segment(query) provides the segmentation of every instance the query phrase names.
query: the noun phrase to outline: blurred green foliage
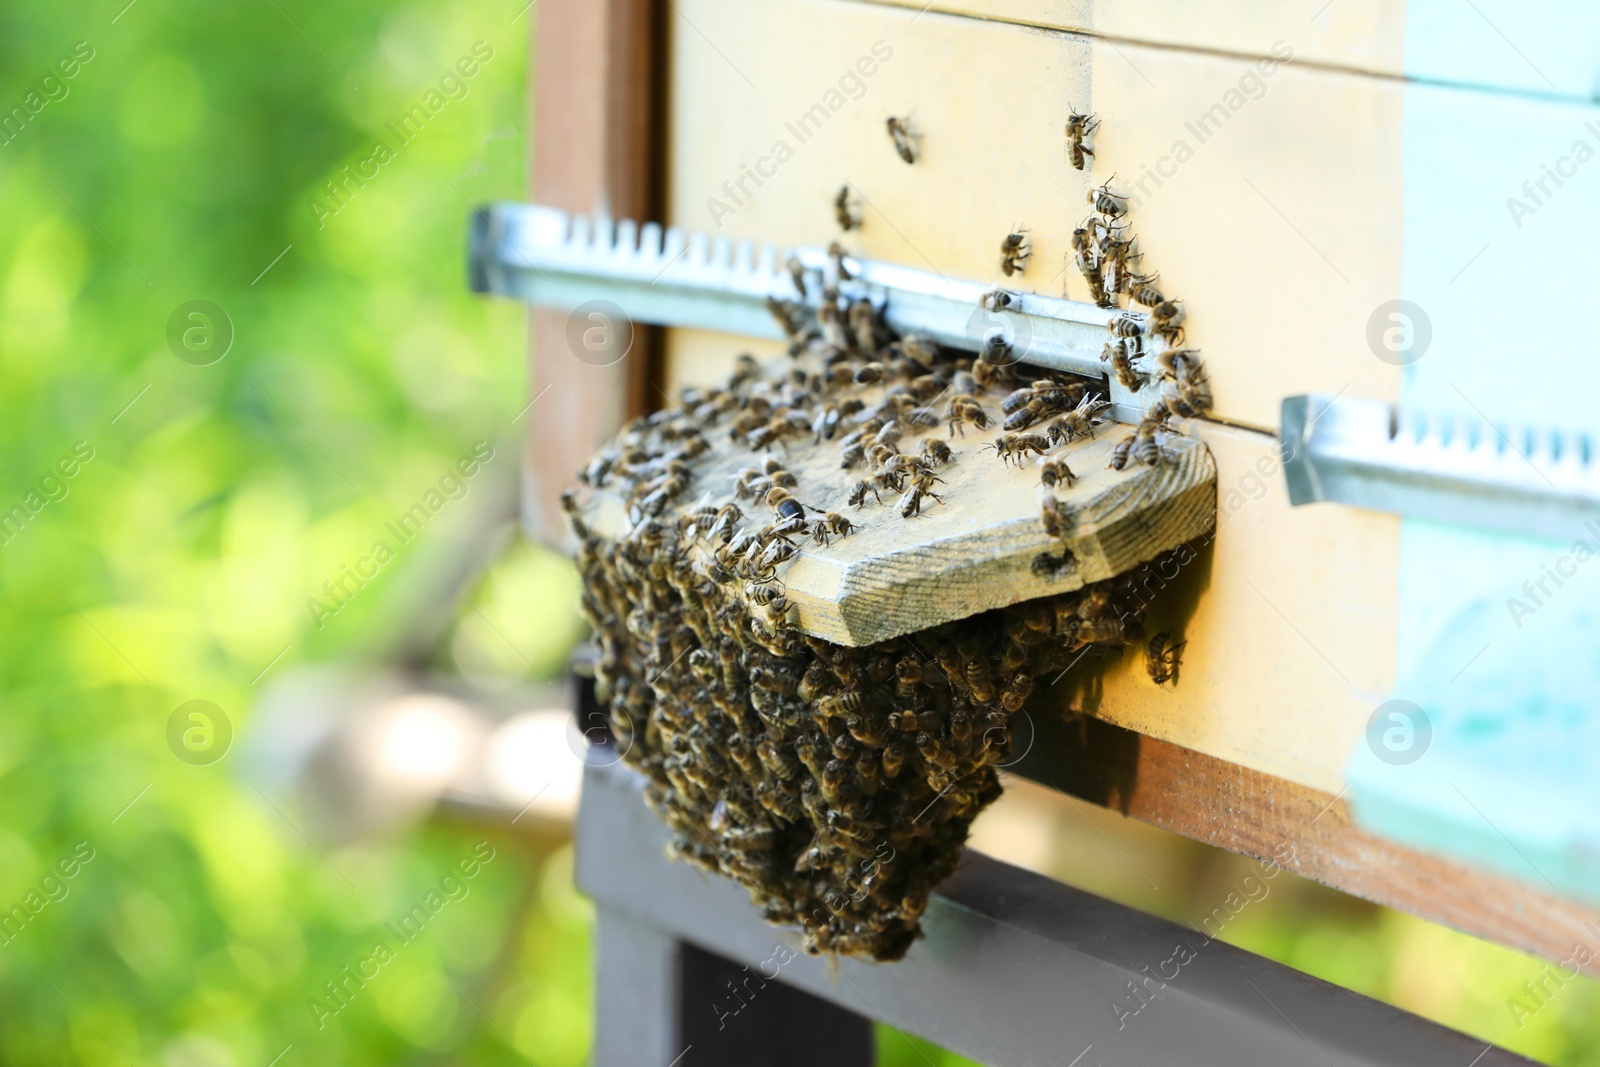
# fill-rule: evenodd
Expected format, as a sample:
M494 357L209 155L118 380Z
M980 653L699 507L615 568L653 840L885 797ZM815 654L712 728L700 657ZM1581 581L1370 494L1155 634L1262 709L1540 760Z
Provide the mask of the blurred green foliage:
M525 377L525 312L465 292L463 237L470 202L523 195L528 21L510 0L208 4L185 0L101 0L85 5L9 5L0 15L0 109L23 108L0 139L0 377L1 509L25 508L0 543L0 909L48 901L0 946L0 1063L225 1065L432 1062L580 1064L588 1048L588 912L571 887L570 849L471 826L434 824L410 836L319 855L255 789L235 754L208 768L182 764L166 746L166 719L179 703L215 701L245 733L258 692L289 669L369 648L388 586L411 564L411 546L320 630L305 602L479 440L495 444L498 464L514 466ZM557 676L575 632L572 578L564 563L524 546L469 595L476 606L441 651L441 667ZM367 956L381 925L418 901L480 839L497 855L451 906L319 1031L307 1003L345 966ZM235 335L225 358L204 367L179 360L166 340L173 310L197 298L222 307ZM331 215L326 183L371 156L382 139L394 154ZM408 141L388 129L433 90L446 101ZM83 841L94 857L66 879L55 865ZM486 622L519 644L517 656L472 631ZM456 67L477 48L472 77Z

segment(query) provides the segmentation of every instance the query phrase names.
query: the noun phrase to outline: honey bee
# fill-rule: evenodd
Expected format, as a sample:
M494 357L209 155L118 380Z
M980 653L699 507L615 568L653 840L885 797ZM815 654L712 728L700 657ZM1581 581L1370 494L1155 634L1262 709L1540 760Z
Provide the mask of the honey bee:
M1009 233L1002 241L1000 246L1001 258L1001 269L1007 277L1024 272L1027 259L1031 256L1031 248L1025 230Z
M978 368L982 367L987 371L1005 367L1016 361L1012 354L1012 347L1001 330L995 329L986 334L982 341L979 353L979 357L974 366L974 374L978 373Z
M878 382L882 379L884 371L883 364L878 362L870 362L856 369L853 380L858 384L873 384Z
M1023 430L1034 424L1044 414L1037 400L1030 401L1028 405L1014 412L1006 418L1002 425L1003 429L1009 432Z
M1048 488L1054 488L1058 484L1071 489L1078 477L1072 472L1065 459L1056 459L1043 462L1040 469L1041 475L1041 483Z
M1052 423L1048 431L1048 435L1052 444L1068 443L1077 438L1093 438L1098 414L1110 406L1110 402L1094 395L1085 395L1074 409L1063 414Z
M765 302L769 312L788 336L792 338L798 336L803 330L805 323L805 311L804 306L796 302L768 296Z
M898 342L902 351L906 357L925 367L930 366L937 360L941 348L936 341L919 334L908 334L901 337Z
M807 293L806 280L806 269L797 256L790 255L786 261L786 268L797 293L803 299Z
M866 698L861 690L857 689L824 698L817 703L817 712L826 717L842 719L859 713L862 709Z
M1159 686L1176 679L1181 660L1181 651L1186 646L1187 640L1168 647L1166 643L1169 637L1168 633L1164 631L1151 636L1146 647L1146 668L1153 682Z
M898 488L898 477L900 470L898 465L890 466L888 470L884 470L885 466L891 463L899 453L895 447L874 440L867 450L867 459L872 466L878 469L879 475L888 475L888 481L884 483L894 488Z
M774 509L780 518L785 519L803 516L807 506L797 501L787 489L774 486L768 490L764 498L766 505Z
M1016 459L1020 467L1026 460L1030 452L1041 455L1049 449L1050 443L1046 435L1034 433L1007 433L996 439L992 444L984 446L984 450L994 449L1007 466L1012 459Z
M909 518L913 515L919 514L923 497L927 496L942 504L943 499L932 491L933 483L943 481L929 471L919 468L898 504L903 518Z
M912 132L909 117L903 118L890 116L886 121L886 128L901 159L908 164L915 163L917 156L916 135Z
M1136 339L1142 337L1145 332L1145 325L1141 318L1133 314L1123 313L1107 321L1106 329L1113 337L1121 339Z
M865 447L859 442L844 446L840 455L840 469L851 469L861 462L865 455Z
M830 536L847 537L856 527L844 516L834 512L828 512L819 520L815 524L813 534L815 541L824 546L828 546Z
M879 718L870 714L846 717L846 726L851 736L858 742L875 748L881 746L887 736L886 723Z
M985 310L992 312L997 312L1008 309L1018 302L1017 295L999 288L985 294L980 300L980 306Z
M837 241L829 243L827 251L833 271L836 276L837 280L849 280L854 277L853 273L849 270L845 261L849 254L842 244Z
M922 465L918 456L910 454L894 452L883 457L879 462L879 473L895 477L902 477L920 469Z
M1098 307L1111 308L1116 306L1116 301L1106 286L1101 265L1097 257L1091 249L1080 249L1075 256L1076 267L1089 286L1093 300Z
M929 466L947 464L953 460L953 453L949 445L946 441L936 438L929 438L923 442L922 454L924 462Z
M1158 274L1128 274L1127 278L1128 286L1127 291L1132 302L1143 305L1148 308L1153 308L1165 302L1165 298L1153 283L1158 280Z
M999 701L1002 708L1011 713L1019 712L1032 692L1035 684L1033 677L1025 673L1019 672L1012 675L1001 691Z
M877 320L875 312L870 302L866 300L860 300L851 305L849 316L850 325L858 350L870 357L875 356L878 350L877 339Z
M759 574L771 574L776 566L794 557L799 551L798 547L787 540L779 538L771 541L765 547L756 563Z
M898 660L895 667L896 687L897 695L903 700L910 700L914 698L918 685L923 683L928 677L927 664L918 655L908 654Z
M1117 237L1116 232L1108 228L1100 243L1106 290L1112 294L1126 291L1132 273L1128 265L1131 260L1141 258L1141 254L1132 251L1136 239Z
M909 754L907 745L901 740L891 740L885 746L881 755L881 763L883 778L893 780L898 776Z
M1061 538L1065 530L1064 519L1061 507L1053 492L1042 486L1038 493L1041 512L1041 521L1047 534L1054 538Z
M858 508L862 507L869 492L873 495L875 502L881 503L881 498L876 487L871 480L860 480L853 487L847 501L849 505Z
M1121 339L1104 344L1101 356L1102 362L1110 362L1120 384L1126 389L1136 392L1145 385L1145 377L1136 368L1127 342Z
M1097 129L1099 122L1094 114L1077 113L1074 107L1069 114L1065 127L1069 163L1075 169L1082 171L1086 166L1086 157L1092 158L1094 154L1092 149L1084 143L1085 139Z
M861 220L852 203L851 196L851 188L847 183L839 188L833 202L836 221L841 230L848 231L858 228L861 224Z
M744 591L746 598L760 606L768 606L785 599L786 593L781 583L773 581L763 583L747 582Z
M922 732L916 735L915 744L918 752L929 766L945 772L956 770L958 760L955 754L941 744L938 739L928 732ZM934 784L930 780L930 787Z
M1087 199L1096 211L1110 219L1119 218L1127 212L1127 198L1110 190L1110 182L1115 179L1115 175L1100 186L1088 191Z
M1113 448L1108 466L1113 469L1120 471L1125 469L1130 458L1134 447L1139 438L1136 433L1122 440Z
M759 377L760 371L759 364L753 355L747 352L739 354L735 362L735 369L729 380L729 389L736 390ZM786 310L797 309L799 305L788 302L779 302ZM769 309L773 306L769 302Z
M896 450L903 435L903 431L897 422L891 422L882 427L875 436L875 443Z
M1158 432L1166 429L1164 412L1153 410L1144 416L1136 430L1136 443L1134 447L1135 458L1146 465L1154 466L1160 461L1162 454L1158 438Z
M801 516L791 516L762 528L757 535L761 542L769 543L777 539L785 538L797 533L805 533L808 527L805 519Z
M961 395L953 398L946 407L945 416L951 433L965 435L961 425L969 422L979 429L987 429L990 424L990 420L980 404L970 396Z
M1150 312L1151 332L1174 344L1182 338L1181 325L1187 315L1181 301L1168 300L1160 302L1153 307Z
M841 417L839 407L835 404L830 403L821 406L813 418L811 426L814 436L814 444L819 444L826 439L832 439L837 430Z
M937 731L941 725L940 715L932 711L922 711L896 710L889 715L889 725L894 730L913 733L925 731L932 732Z
M1210 410L1212 403L1212 395L1207 375L1196 351L1192 349L1182 349L1177 352L1175 359L1175 384L1192 415L1200 415Z

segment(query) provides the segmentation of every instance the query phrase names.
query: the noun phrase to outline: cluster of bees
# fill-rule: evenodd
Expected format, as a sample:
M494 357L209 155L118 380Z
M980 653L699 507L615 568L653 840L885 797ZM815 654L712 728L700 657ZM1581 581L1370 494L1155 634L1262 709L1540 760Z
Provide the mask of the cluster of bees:
M1180 300L1168 298L1158 286L1158 272L1133 270L1133 262L1144 258L1127 223L1128 199L1112 191L1110 179L1086 193L1092 212L1072 234L1072 259L1097 306L1121 312L1106 324L1110 336L1100 355L1124 388L1137 393L1153 380L1159 381L1159 400L1147 410L1134 431L1113 449L1109 466L1120 471L1132 460L1153 466L1161 461L1161 436L1173 433L1171 419L1203 416L1212 408L1212 394L1198 349L1183 347L1185 308ZM1159 686L1175 679L1185 641L1169 646L1166 632L1152 636L1145 649L1148 674ZM1080 171L1094 152L1083 141L1101 125L1095 115L1076 112L1074 108L1066 123L1069 160ZM1040 490L1046 512L1050 511L1048 480Z
M1160 381L1160 401L1147 412L1133 436L1120 444L1111 465L1121 470L1132 457L1150 464L1160 461L1158 434L1171 432L1170 418L1203 416L1212 406L1210 385L1197 349L1182 347L1186 312L1181 300L1169 299L1158 286L1159 273L1134 270L1133 262L1144 258L1127 223L1128 199L1111 189L1112 178L1087 192L1092 212L1072 234L1072 260L1097 306L1121 311L1106 325L1110 335L1101 356L1124 387L1136 392L1153 380ZM1068 118L1067 133L1074 165L1081 169L1082 156L1094 154L1082 145L1082 138L1100 126L1094 115L1073 112Z
M1041 679L1063 672L1089 652L1143 640L1141 586L1160 559L1114 579L864 647L835 646L796 629L781 571L808 548L853 535L887 501L904 522L941 503L939 469L954 460L949 438L999 425L1000 435L987 445L1005 465L1039 457L1041 516L1052 536L1066 533L1066 514L1053 495L1078 479L1055 448L1094 435L1110 402L1092 381L1016 363L998 332L986 337L977 356L888 330L871 301L843 298L838 283L851 277L837 243L820 278L789 261L798 299L771 298L767 306L789 338L790 365L766 368L744 355L723 387L684 389L678 407L634 420L581 473L589 505L604 497L621 506L616 529L602 534L575 493L564 498L584 580L582 603L600 649L596 676L625 760L648 777L647 800L671 829L676 855L745 884L767 920L805 929L807 951L899 960L920 934L919 922L932 890L954 870L971 822L1001 792L996 772L1011 748L1011 723ZM1168 417L1200 414L1211 400L1195 351L1181 348L1183 309L1129 265L1140 257L1123 221L1128 205L1106 183L1089 194L1096 213L1074 235L1077 264L1101 307L1131 307L1113 320L1104 358L1130 390L1157 374L1163 382L1161 408L1113 452L1112 467L1159 462ZM802 456L832 448L849 489L821 502L795 472ZM1181 649L1163 633L1143 642L1152 679L1172 681ZM1080 171L1091 156L1095 116L1074 113L1068 123L1069 158ZM1008 276L1024 272L1032 249L1020 227L1001 243L1001 271ZM916 162L920 144L907 119L889 118L887 131L904 162ZM835 219L844 232L861 226L860 209L848 183L834 197ZM991 312L1006 309L1013 296L998 288L982 301ZM724 449L751 456L731 477Z
M632 421L580 475L588 496L621 502L621 534L602 536L575 495L565 498L584 580L582 603L601 650L596 675L625 759L649 778L648 801L672 830L677 855L745 884L768 921L803 928L808 951L898 960L916 939L930 892L955 869L971 820L1001 792L996 771L1011 749L1011 721L1041 679L1063 672L1089 649L1118 648L1141 638L1140 572L858 649L833 645L793 628L780 573L807 544L850 535L883 493L899 493L899 521L912 520L936 495L937 469L952 458L941 428L958 434L1003 420L1014 432L1053 416L1046 440L1087 433L1098 404L1081 380L1024 366L995 366L916 337L894 338L856 302L812 317L777 300L773 311L791 325L792 364L767 371L745 356L723 388L685 389L678 407ZM841 501L813 501L791 468L810 450L836 449L838 466L860 479ZM752 459L721 485L707 480L728 447ZM1003 437L994 445L1007 462L1029 454L1029 446ZM1054 477L1074 477L1059 463Z

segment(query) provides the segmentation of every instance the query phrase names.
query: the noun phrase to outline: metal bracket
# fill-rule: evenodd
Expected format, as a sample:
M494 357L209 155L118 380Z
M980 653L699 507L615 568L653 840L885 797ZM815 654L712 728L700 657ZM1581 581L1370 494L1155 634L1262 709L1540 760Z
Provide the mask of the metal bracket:
M631 321L782 340L785 335L766 307L768 298L796 301L815 311L821 304L824 278L849 300L869 299L890 327L900 334L921 334L949 347L978 352L987 334L998 329L1019 361L1103 380L1113 403L1111 414L1122 422L1135 422L1159 394L1153 384L1136 393L1123 388L1100 359L1108 321L1124 312L1060 298L1010 291L1008 308L989 311L981 301L997 287L847 255L842 263L850 278L837 277L834 259L823 247L801 246L780 253L775 247L633 221L575 215L548 206L498 203L474 212L468 270L472 290L570 311L597 298L614 302ZM786 267L791 256L801 264L807 284L802 295Z
M1470 417L1419 413L1377 401L1312 394L1285 398L1282 407L1280 439L1291 504L1331 501L1426 519L1566 539L1579 535L1586 523L1600 518L1600 469L1590 437L1531 427L1501 427Z

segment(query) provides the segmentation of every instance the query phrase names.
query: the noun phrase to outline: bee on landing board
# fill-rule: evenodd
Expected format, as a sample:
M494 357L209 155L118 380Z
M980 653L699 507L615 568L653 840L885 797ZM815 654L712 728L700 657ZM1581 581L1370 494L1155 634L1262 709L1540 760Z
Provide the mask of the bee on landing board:
M835 512L829 512L814 524L813 536L817 543L827 547L831 536L846 537L856 528L847 517Z
M1136 442L1134 446L1134 456L1142 463L1148 466L1156 466L1164 455L1159 442L1158 432L1171 432L1166 423L1167 413L1159 408L1154 408L1143 417L1136 430Z
M983 446L985 450L994 450L1002 459L1003 463L1008 465L1013 458L1020 466L1025 462L1030 452L1042 455L1051 446L1046 434L1035 433L1005 433L991 444Z
M906 489L899 503L902 517L907 518L920 513L922 498L929 497L942 504L943 499L932 491L933 483L942 481L929 470L918 468L917 472L912 478L910 486Z

